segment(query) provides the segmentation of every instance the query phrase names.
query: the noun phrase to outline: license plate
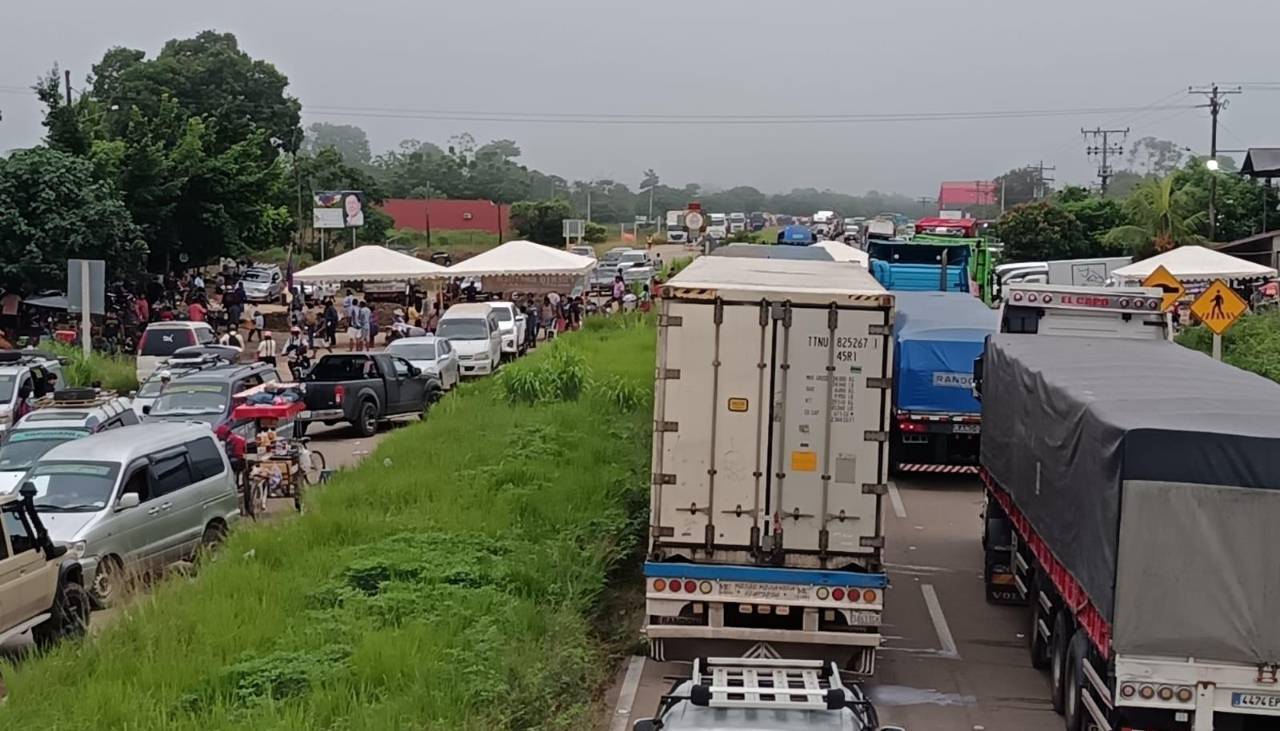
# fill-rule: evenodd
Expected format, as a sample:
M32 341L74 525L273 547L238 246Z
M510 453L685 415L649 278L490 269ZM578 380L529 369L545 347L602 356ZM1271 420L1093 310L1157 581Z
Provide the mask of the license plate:
M968 424L958 423L954 425L954 433L961 434L979 434L981 429L980 424Z
M1280 695L1276 695L1252 693L1233 692L1231 701L1232 707L1255 709L1280 710Z
M300 412L299 412L296 418L300 420L307 420L312 418L313 412L305 410Z
M861 611L852 612L851 625L856 626L879 626L881 622L881 614L877 612Z
M810 587L803 585L779 584L747 582L721 581L719 585L719 593L723 595L744 598L772 600L806 600L812 598Z

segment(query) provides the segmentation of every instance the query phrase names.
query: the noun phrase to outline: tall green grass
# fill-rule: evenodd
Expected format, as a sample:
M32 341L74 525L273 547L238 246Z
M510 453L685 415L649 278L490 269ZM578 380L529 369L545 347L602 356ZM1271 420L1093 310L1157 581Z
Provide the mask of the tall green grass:
M440 402L426 421L395 432L363 464L307 497L305 515L282 525L242 528L200 577L168 581L95 638L2 669L11 697L0 709L0 728L121 729L136 731L478 729L584 729L592 696L608 674L605 650L590 628L611 572L641 545L650 431L646 391L651 388L654 334L646 318L618 317L535 352L519 365L533 368L565 351L578 354L602 387L585 389L575 398L513 403L496 378L464 385Z
M114 390L123 394L137 389L136 366L133 358L126 356L109 355L94 351L86 359L81 347L55 342L40 346L41 350L49 352L68 359L63 368L64 376L70 386L87 387L97 382L104 388Z

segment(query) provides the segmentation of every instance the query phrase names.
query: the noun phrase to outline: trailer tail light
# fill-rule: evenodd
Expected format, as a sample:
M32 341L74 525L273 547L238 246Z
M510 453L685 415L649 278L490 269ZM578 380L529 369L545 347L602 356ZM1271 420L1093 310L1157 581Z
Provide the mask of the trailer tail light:
M899 429L901 432L908 433L925 432L927 427L923 424L904 417L899 417L898 422Z
M1191 701L1194 695L1193 690L1187 687L1179 687L1176 693L1177 700L1184 703L1187 703Z
M1048 304L1052 303L1053 299L1052 294L1045 293L1042 297L1042 301L1044 304Z
M830 591L825 587L821 586L817 588L815 593L818 600L827 600L830 595Z
M875 603L878 598L878 593L873 589L867 589L862 592L863 601L867 603Z
M1155 688L1149 685L1142 685L1139 690L1139 696L1145 700L1151 700L1155 694Z
M658 578L654 580L653 585L653 589L657 592L664 592L667 588L667 583L665 579Z
M1161 701L1171 701L1174 696L1174 692L1173 688L1167 686L1163 686L1158 689L1157 695Z
M668 586L670 593L677 593L681 592L682 586L681 581L677 579L678 580L671 580Z
M846 593L844 589L840 587L837 587L831 590L831 598L836 601L843 601Z
M1023 293L1019 292L1015 292L1012 296L1013 301L1018 302L1023 301L1024 297Z
M335 386L334 393L334 398L335 404L342 405L345 394L345 386L340 384Z
M1132 684L1126 683L1120 686L1120 696L1126 699L1131 698L1137 693L1136 687Z
M699 589L701 593L706 594L710 594L713 589L713 585L708 581L702 581L699 585Z
M685 580L683 583L683 588L684 592L692 594L697 590L697 583L692 580Z

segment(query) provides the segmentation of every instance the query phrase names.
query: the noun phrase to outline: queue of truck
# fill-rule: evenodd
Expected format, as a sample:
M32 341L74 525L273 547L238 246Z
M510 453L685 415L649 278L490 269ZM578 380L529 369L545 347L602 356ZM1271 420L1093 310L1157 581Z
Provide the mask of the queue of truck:
M912 470L979 473L987 498L974 540L984 553L984 589L989 602L1026 604L1030 663L1049 670L1050 697L1069 730L1240 731L1280 728L1280 573L1270 530L1279 516L1280 386L1171 343L1159 289L1007 283L998 314L970 293L895 291L856 263L706 256L665 284L660 306L645 634L656 659L739 658L741 663L834 659L843 671L870 677L893 603L883 558L886 537L881 504L892 472ZM953 264L935 261L935 275Z

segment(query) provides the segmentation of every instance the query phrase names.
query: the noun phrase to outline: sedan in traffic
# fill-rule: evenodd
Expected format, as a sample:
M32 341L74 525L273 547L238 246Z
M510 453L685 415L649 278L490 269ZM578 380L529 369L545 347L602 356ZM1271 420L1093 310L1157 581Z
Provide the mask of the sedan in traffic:
M447 339L430 335L399 338L386 347L387 353L401 357L426 373L435 376L439 379L444 390L449 390L459 382L459 365L458 356Z

